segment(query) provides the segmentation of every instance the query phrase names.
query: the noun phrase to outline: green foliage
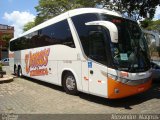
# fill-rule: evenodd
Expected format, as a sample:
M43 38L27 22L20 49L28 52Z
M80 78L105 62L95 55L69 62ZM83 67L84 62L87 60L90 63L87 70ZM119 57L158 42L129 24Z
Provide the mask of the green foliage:
M111 10L119 11L121 13L127 13L129 17L133 17L137 20L141 18L140 17L148 18L152 19L154 17L155 11L157 5L160 5L160 4L159 0L101 0L101 4L103 4L103 8L104 7Z
M103 8L104 8L120 12L121 14L125 13L130 17L132 17L136 19L137 20L141 18L141 17L148 18L152 19L154 17L156 6L160 4L159 0L39 0L39 5L35 7L36 10L38 14L35 20L35 25L37 25L49 19L67 11L72 9L86 7L94 7L99 5L100 6Z
M36 11L38 12L38 14L35 21L35 25L37 25L47 20L60 14L72 9L84 7L94 7L96 3L96 1L97 1L99 0L95 0L95 2L90 0L39 0L39 5L35 7Z
M150 30L155 31L156 31L160 33L160 20L153 21L149 19L144 19L146 20L139 22L141 23L141 27L144 29L152 31Z
M152 20L148 19L144 19L146 20L140 21L141 27L145 29L152 24Z
M12 37L10 37L12 36L8 34L4 34L1 39L4 41L9 42Z
M23 30L24 31L26 31L34 27L35 26L35 22L28 22L28 23L24 25Z
M8 49L9 45L9 42L11 39L12 38L11 35L7 34L3 34L5 35L2 35L1 39L4 41L6 41L6 43L5 47L7 47Z
M154 30L159 31L160 34L160 20L156 20L158 21L152 21L146 29L149 30Z

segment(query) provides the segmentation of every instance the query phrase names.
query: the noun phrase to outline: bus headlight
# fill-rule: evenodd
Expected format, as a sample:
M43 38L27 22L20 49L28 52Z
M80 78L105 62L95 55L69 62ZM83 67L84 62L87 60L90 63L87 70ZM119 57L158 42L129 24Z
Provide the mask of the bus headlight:
M125 84L126 83L130 80L123 78L121 78L119 77L117 81Z
M129 80L124 78L120 78L120 77L114 75L108 74L108 78L109 77L116 81L123 83L127 83Z

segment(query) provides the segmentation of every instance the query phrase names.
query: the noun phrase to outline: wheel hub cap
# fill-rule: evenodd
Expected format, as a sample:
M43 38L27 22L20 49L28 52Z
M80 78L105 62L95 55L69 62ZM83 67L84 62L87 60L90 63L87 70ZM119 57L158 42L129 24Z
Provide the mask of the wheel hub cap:
M69 90L73 90L75 87L75 81L73 77L69 76L66 80L66 86Z

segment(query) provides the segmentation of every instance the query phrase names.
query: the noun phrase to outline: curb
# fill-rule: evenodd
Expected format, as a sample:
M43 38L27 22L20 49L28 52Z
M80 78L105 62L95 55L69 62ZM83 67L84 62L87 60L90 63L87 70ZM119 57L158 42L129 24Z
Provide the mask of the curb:
M13 81L13 77L8 75L4 75L3 78L0 78L0 83L10 82Z

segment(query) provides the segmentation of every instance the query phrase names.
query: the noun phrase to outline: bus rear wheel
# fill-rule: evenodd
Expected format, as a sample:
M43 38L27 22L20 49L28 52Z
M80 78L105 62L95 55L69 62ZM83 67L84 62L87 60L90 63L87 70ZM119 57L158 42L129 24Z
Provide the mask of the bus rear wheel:
M68 73L64 75L63 80L63 87L67 94L76 95L78 92L77 87L76 80L72 73L68 72Z
M22 70L20 66L18 69L18 77L22 77Z
M17 75L17 68L15 64L14 67L14 75Z

